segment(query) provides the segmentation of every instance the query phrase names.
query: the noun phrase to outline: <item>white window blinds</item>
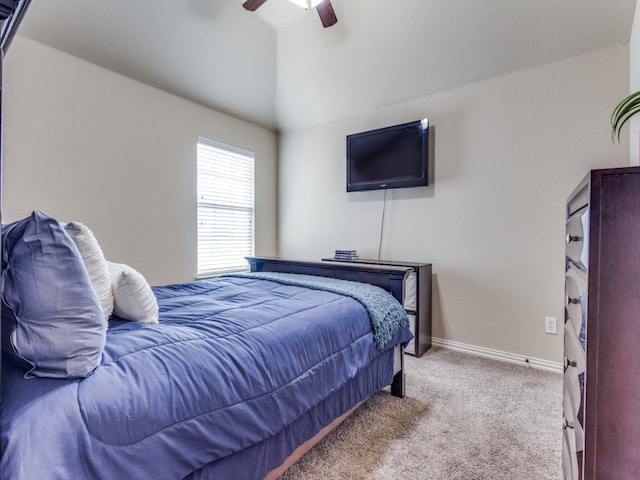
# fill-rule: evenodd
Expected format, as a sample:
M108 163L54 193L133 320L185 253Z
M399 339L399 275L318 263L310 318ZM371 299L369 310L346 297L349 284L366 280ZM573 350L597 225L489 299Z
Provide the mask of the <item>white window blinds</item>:
M254 153L201 137L197 138L197 225L197 277L205 277L227 272L248 270L248 265L244 257L254 255Z

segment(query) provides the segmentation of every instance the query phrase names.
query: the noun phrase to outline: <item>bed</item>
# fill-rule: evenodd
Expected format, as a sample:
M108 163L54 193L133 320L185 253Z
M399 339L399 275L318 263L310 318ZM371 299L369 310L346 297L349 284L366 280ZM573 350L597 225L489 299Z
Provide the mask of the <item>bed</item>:
M87 478L96 479L274 479L371 395L390 385L391 395L404 396L403 346L412 336L400 303L403 271L390 269L367 271L290 261L248 259L253 273L151 288L142 275L127 265L107 263L88 229L35 212L29 217L2 227L2 317L0 478L16 480ZM4 55L28 7L29 0L0 0L1 49Z
M110 263L109 276L115 309L105 312L98 285L90 273L96 271L82 239L95 240L82 224L65 224L37 211L29 217L3 227L2 392L2 477L14 480L85 478L98 479L259 479L276 477L303 445L307 449L330 427L374 393L390 385L397 396L404 392L401 347L412 338L404 312L396 298L379 286L333 278L354 276L348 269L324 271L303 262L252 263L254 272L179 284L147 288L157 313L130 318L135 309L124 309L122 279L139 273L129 267ZM369 276L383 287L398 280L387 270ZM77 319L91 319L89 327L75 321L74 310L83 303ZM144 294L136 306L145 304Z

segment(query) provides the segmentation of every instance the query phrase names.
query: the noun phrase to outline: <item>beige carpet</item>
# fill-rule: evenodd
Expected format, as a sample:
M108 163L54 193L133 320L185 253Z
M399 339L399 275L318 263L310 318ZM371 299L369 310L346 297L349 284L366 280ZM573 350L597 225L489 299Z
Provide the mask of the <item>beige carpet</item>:
M406 355L407 395L403 400L393 397L386 391L378 393L365 403L339 427L287 471L282 480L361 480L401 478L415 480L442 479L542 480L561 479L561 430L562 376L557 374L433 347L420 360Z

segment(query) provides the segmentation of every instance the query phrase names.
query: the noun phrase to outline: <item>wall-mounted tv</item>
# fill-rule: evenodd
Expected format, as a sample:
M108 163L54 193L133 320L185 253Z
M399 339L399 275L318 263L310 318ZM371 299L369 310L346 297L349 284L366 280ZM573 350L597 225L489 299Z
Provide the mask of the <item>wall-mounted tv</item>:
M429 123L427 118L415 121L364 132L347 135L347 192L368 190L424 186L428 185L428 133Z

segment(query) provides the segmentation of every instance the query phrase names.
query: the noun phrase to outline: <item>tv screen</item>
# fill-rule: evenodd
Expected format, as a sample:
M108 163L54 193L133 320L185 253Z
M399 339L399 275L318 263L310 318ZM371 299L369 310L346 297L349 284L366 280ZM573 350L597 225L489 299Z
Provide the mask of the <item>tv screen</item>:
M347 135L347 192L366 190L424 186L428 185L428 119L416 121L369 131Z

